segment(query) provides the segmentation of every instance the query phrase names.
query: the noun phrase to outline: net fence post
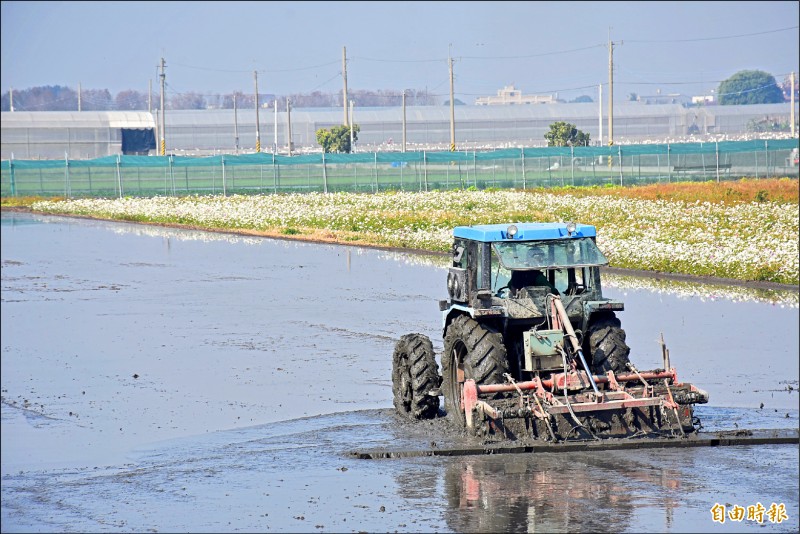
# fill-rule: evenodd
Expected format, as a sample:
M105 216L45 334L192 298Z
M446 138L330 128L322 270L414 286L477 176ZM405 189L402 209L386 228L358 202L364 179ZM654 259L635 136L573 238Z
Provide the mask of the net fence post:
M119 198L122 199L123 194L121 177L120 164L120 156L121 155L117 154L116 163L116 167L118 183L119 193Z
M720 182L719 163L719 152L718 141L715 141L715 146L716 168L716 180L718 184Z
M670 159L670 154L671 148L669 143L667 143L667 157L668 177L668 183L671 183L672 169Z
M323 185L324 193L328 193L327 180L326 164L325 157L325 152L323 149L322 156L322 161L323 181Z
M526 185L526 176L525 163L525 159L524 148L521 148L521 154L522 174L523 186L523 190L527 188Z
M227 196L226 183L226 171L225 164L224 155L221 155L222 177L222 186L223 196Z
M71 187L70 180L69 165L69 161L67 152L65 152L65 198L71 198ZM40 175L41 177L41 170Z
M478 187L477 169L476 160L476 151L477 150L473 149L473 179L474 185L477 190Z
M423 150L423 166L424 174L423 172L424 185L424 189L427 193L428 189L427 168L427 162L426 151Z
M175 186L174 167L173 162L174 164L174 156L170 154L169 159L169 173L170 177L171 189L172 196L175 196L176 191L175 190Z
M759 151L755 150L753 151L755 163L755 178L758 179L759 175L758 156L758 152Z
M13 153L9 161L10 184L11 194L14 197L16 197L16 192L15 173L13 161Z
M574 154L574 147L570 145L571 161L571 180L573 188L575 184L574 179L574 159L575 161Z

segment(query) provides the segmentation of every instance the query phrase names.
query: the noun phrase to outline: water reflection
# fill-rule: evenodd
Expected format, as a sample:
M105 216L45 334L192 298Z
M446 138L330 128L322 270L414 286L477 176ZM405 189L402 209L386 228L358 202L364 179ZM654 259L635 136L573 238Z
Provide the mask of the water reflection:
M656 523L662 522L664 530L672 529L675 509L680 505L679 494L693 490L693 484L677 469L614 454L577 453L566 455L519 455L480 457L451 460L446 464L443 483L448 505L445 518L449 527L456 532L551 532L602 531L620 532L628 530L641 510L641 492L646 493L663 515ZM404 477L398 477L398 482L404 485Z
M678 280L642 278L611 273L605 273L604 278L604 285L623 290L627 289L636 290L644 289L653 293L674 295L683 298L698 298L702 301L729 300L735 302L758 302L779 305L783 307L796 308L800 307L800 292L796 291L707 284L702 284Z

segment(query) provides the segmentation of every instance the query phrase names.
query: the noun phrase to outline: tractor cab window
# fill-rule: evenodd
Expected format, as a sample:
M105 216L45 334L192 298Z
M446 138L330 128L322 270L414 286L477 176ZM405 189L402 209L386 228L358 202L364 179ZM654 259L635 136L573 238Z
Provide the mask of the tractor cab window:
M511 276L511 271L503 265L494 247L491 252L491 292L496 293L502 288L508 286Z
M494 243L493 248L496 252L502 265L508 269L549 269L556 268L593 266L606 265L608 261L591 238L581 238L531 242L511 242L507 241Z
M554 285L562 295L578 295L586 291L593 286L593 275L594 271L598 267L580 267L578 268L563 268L554 270Z
M535 275L540 277L530 285L548 285L555 288L559 294L569 296L579 295L595 285L598 266L608 264L607 260L591 238L580 238L530 242L513 242L507 241L493 243L491 267L492 279L491 287L493 292L497 292L507 284L517 286L511 273L516 272L520 280L531 278ZM543 280L542 275L548 279Z
M452 252L452 259L453 263L452 266L464 269L468 268L467 267L467 243L463 240L458 239L454 241Z

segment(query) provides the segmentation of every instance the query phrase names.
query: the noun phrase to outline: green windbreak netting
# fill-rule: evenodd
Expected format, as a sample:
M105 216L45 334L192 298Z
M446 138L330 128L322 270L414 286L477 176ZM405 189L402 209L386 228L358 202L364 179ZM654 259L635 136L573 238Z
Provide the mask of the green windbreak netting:
M3 196L132 196L333 191L374 192L382 190L419 190L469 188L519 188L598 185L632 185L658 182L724 180L739 178L798 177L798 139L789 139L587 147L512 148L487 151L463 151L367 152L348 154L312 154L290 155L263 153L201 157L177 156L111 156L88 160L3 160L0 169L0 189Z

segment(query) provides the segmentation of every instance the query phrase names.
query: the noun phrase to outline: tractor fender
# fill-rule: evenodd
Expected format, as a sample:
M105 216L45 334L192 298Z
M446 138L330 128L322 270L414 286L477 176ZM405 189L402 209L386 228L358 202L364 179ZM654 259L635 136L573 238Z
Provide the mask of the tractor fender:
M442 311L443 327L443 331L442 335L444 336L449 325L454 319L460 315L468 315L472 318L475 318L474 308L459 304L451 304Z
M586 301L583 303L584 309L581 331L586 332L591 319L592 315L596 313L608 311L624 311L624 304L622 301L609 299L602 299L604 300L590 301Z

